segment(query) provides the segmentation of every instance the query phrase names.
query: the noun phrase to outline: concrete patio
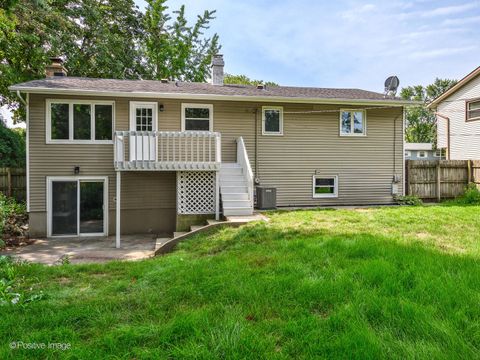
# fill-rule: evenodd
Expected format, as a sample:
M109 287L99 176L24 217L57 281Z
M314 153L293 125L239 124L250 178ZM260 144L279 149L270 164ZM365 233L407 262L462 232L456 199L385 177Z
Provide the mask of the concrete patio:
M146 234L142 235L122 235L122 246L119 250L115 248L115 237L89 237L38 239L33 244L8 250L0 251L0 255L10 255L22 260L26 261L51 265L60 264L66 255L71 263L88 263L103 262L111 260L136 260L148 258L154 256L155 244L157 236L152 234Z

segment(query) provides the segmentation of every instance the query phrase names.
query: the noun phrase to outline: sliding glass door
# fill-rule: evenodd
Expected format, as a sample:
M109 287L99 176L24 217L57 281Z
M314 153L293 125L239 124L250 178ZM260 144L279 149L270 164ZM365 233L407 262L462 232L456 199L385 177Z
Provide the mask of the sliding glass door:
M52 186L52 235L58 236L65 235L75 235L78 233L77 222L77 217L78 204L77 200L78 192L78 185L77 181L53 181Z
M87 181L80 181L80 234L103 233L104 231L104 205L103 201L104 197L103 190L103 182Z
M101 235L106 234L105 227L105 180L89 179L76 179L72 180L64 179L52 179L50 185L51 202L50 213L51 228L50 235L55 236Z

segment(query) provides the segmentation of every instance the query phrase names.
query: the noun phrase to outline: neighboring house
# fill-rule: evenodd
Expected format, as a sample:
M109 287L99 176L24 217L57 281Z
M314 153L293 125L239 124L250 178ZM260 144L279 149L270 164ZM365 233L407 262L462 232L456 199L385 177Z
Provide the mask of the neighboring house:
M166 81L95 79L67 77L59 60L46 70L49 77L11 86L27 103L28 155L28 206L31 236L72 236L116 234L119 246L120 234L145 233L169 233L207 217L249 214L253 211L254 183L277 188L277 205L281 207L356 204L388 204L394 202L393 195L403 193L404 107L411 102L360 89L340 89L223 85L223 58L215 55L212 67L212 83L193 83Z
M479 66L450 89L432 101L428 106L431 110L435 111L437 119L437 146L446 150L446 158L452 160L480 160L480 66Z
M405 160L439 160L444 158L444 155L441 149L433 149L433 145L430 143L405 143L404 148L405 146Z

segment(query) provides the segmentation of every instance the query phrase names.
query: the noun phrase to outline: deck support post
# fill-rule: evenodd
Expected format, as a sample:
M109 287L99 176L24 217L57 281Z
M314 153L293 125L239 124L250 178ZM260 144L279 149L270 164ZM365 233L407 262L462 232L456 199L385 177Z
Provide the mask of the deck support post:
M218 169L215 173L215 218L218 222L220 219L220 201L219 197L220 191L220 185L219 181L220 177L219 175L219 171Z
M117 170L116 175L116 243L115 241L116 248L120 248L121 246L121 233L120 235L121 227L121 215L120 211L121 207L121 172Z

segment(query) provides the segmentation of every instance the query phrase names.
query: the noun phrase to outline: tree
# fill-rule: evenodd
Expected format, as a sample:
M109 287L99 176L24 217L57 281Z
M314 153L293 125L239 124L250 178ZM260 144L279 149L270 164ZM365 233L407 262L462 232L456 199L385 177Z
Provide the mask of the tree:
M157 79L166 78L193 81L205 81L207 77L212 55L219 50L218 35L213 35L210 39L202 33L214 18L215 11L207 11L197 19L193 26L188 26L185 16L185 6L174 12L176 16L174 21L166 11L165 0L149 0L146 13L141 13L133 0L0 0L4 6L0 9L0 106L7 105L14 111L13 122L23 121L25 111L15 95L8 91L9 85L44 77L44 70L51 56L63 56L69 76L127 79Z
M147 76L152 79L175 79L186 81L204 82L208 77L212 56L220 50L219 37L216 33L210 38L204 36L204 30L208 29L211 21L215 18L215 11L205 11L203 15L198 15L196 22L193 26L189 26L185 17L185 5L181 6L179 10L174 11L175 17L172 23L172 17L166 13L168 8L165 4L167 0L147 0L147 9L143 19L144 37L142 46L148 72Z
M25 133L25 129L10 129L6 127L2 121L0 121L0 167L21 167L25 166L26 160Z
M248 76L244 75L239 75L225 74L224 83L229 84L255 85L253 86L255 86L259 84L264 84L268 86L278 86L278 84L274 82L269 81L265 82L262 80L258 80L250 79Z
M421 85L407 87L402 89L400 94L403 99L423 102L423 105L409 107L406 112L406 130L405 137L407 142L430 143L436 144L436 118L434 114L427 109L426 105L431 101L443 93L456 84L457 80L443 79L436 78L433 84L428 85L425 87Z

